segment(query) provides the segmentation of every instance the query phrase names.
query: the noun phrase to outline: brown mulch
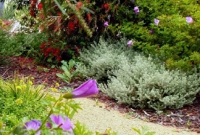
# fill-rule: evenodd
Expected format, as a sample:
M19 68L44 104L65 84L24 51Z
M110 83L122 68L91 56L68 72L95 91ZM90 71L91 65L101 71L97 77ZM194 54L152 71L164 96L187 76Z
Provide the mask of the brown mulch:
M188 129L195 132L200 133L200 95L198 95L196 99L192 105L187 105L180 109L172 110L167 110L163 113L162 114L158 114L154 111L149 109L138 109L132 108L126 105L121 105L101 92L99 92L99 94L95 96L91 97L91 99L96 100L97 100L106 104L106 108L108 109L112 109L117 110L122 113L127 113L130 117L131 118L139 118L145 121L151 122L159 124L166 126L170 126L179 128ZM44 84L47 86L55 86L55 82L60 84L60 88L63 88L64 86L77 87L83 82L81 81L73 81L75 82L69 84L65 83L59 78L55 75L62 72L60 69L56 68L48 68L44 66L34 64L33 59L21 57L12 57L11 60L8 65L0 65L0 77L2 77L6 79L11 78L12 78L13 75L15 71L16 72L21 76L33 76L34 78L34 83L37 84Z

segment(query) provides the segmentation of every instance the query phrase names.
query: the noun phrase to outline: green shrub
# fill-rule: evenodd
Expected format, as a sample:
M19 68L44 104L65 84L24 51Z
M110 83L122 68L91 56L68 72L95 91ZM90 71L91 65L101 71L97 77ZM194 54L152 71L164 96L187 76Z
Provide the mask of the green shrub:
M186 73L176 70L169 71L165 69L165 65L160 62L156 59L152 59L150 56L146 58L143 54L136 53L127 46L124 38L119 42L113 42L113 43L102 41L98 44L93 45L92 47L87 50L85 50L81 53L80 58L84 64L77 66L77 70L83 73L88 77L94 78L101 82L99 85L101 90L106 94L111 97L115 99L120 103L125 103L137 108L152 108L158 111L163 110L167 108L173 109L180 108L187 104L191 104L194 100L196 96L196 94L200 92L199 86L200 82L199 74L195 74Z
M83 63L78 64L77 67L77 71L81 72L85 77L89 77L90 78L91 76L98 80L102 80L108 79L108 75L111 74L112 74L113 70L119 69L121 65L120 66L121 61L123 61L127 59L125 55L130 55L128 56L133 57L135 54L135 52L130 49L127 49L127 46L124 46L126 39L124 39L124 38L119 41L115 42L111 41L108 40L107 42L101 39L98 45L96 42L89 47L89 49L83 49L82 53L81 51L80 54L80 61Z
M180 1L176 0L162 1L158 0L154 1L148 1L142 0L140 1L136 1L129 5L140 7L139 8L139 13L132 16L135 16L127 20L122 18L121 23L116 23L108 28L116 35L117 32L120 31L125 34L128 38L132 38L139 43L134 45L134 49L141 51L147 55L152 54L150 55L156 56L165 61L166 61L166 66L170 69L174 69L178 68L184 71L190 71L194 66L198 67L199 63L195 62L191 59L193 52L200 53L199 42L200 42L199 37L200 37L199 33L199 29L200 25L199 26L200 17L198 16L200 9L199 5L196 0L189 0ZM191 23L186 22L186 16L191 16L194 21ZM154 18L160 20L158 25L154 25ZM134 13L133 8L130 12Z
M15 55L15 44L14 46L12 45L7 44L8 40L9 40L9 36L7 32L1 29L0 30L0 65L4 63L6 60L8 56Z

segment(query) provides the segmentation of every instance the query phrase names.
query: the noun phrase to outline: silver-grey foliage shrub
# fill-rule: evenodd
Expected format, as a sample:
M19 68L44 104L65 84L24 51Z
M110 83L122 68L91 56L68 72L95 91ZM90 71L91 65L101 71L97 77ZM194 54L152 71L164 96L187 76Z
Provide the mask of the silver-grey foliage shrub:
M199 86L200 82L199 74L190 74L175 70L170 71L165 69L165 65L156 61L150 57L146 57L141 54L135 52L126 46L125 38L114 44L108 42L102 41L98 44L94 44L91 48L82 52L80 57L84 64L78 66L77 68L88 77L91 77L100 80L106 76L108 80L99 84L100 89L106 94L111 97L115 99L120 103L125 103L138 108L152 108L156 110L162 110L168 108L173 109L180 108L187 104L191 104L194 100L197 94L200 90Z

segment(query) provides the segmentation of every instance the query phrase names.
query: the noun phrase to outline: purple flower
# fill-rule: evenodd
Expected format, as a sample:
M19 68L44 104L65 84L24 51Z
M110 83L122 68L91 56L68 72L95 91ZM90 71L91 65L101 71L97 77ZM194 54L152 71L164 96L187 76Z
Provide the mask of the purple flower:
M135 2L135 0L131 0L131 2Z
M132 46L134 42L131 40L130 39L127 43L128 47L131 47Z
M139 12L139 7L137 6L133 8L135 9L134 10L137 15Z
M158 25L160 21L161 20L155 19L154 20L155 25Z
M47 126L50 130L52 127L52 126L50 122L47 122L46 124L46 128Z
M37 120L32 120L30 121L25 123L25 127L24 128L28 130L38 130L39 129L41 125L41 121ZM40 131L39 131L34 135L40 135Z
M69 118L65 116L66 117L62 117L61 115L51 115L50 118L52 121L53 122L58 126L62 128L64 130L65 130L69 131L73 133L73 130L72 130L74 126L71 122ZM50 127L52 126L47 126Z
M108 21L107 21L105 22L104 23L104 27L108 27L109 23L108 25Z
M85 97L96 94L99 92L97 85L95 80L90 79L90 80L87 81L74 90L70 93L68 93L64 94L64 95L63 97L68 99L71 98L78 98Z
M187 18L186 16L186 22L190 24L194 22L192 17L188 16Z

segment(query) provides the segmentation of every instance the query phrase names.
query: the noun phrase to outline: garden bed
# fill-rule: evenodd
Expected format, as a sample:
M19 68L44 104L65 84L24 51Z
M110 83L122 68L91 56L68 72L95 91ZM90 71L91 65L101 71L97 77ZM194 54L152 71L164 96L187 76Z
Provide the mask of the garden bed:
M101 102L105 103L105 105L104 110L108 111L113 110L118 111L123 114L129 114L129 117L133 120L136 118L141 119L147 122L151 122L162 125L167 126L175 127L181 129L192 131L199 133L200 133L200 97L197 97L197 98L192 105L189 105L177 110L166 110L165 113L159 115L155 113L156 112L148 109L137 109L124 105L120 105L116 103L116 101L111 99L105 95L101 92L99 94L93 97L90 98L97 101L95 102ZM35 84L39 84L43 83L47 86L54 86L57 81L60 85L60 89L64 86L76 87L80 85L81 81L74 82L70 84L65 84L67 83L62 82L62 80L56 76L56 73L62 72L59 69L55 68L48 68L41 65L37 65L33 64L33 60L32 59L28 59L21 57L12 57L9 62L11 64L7 65L4 65L0 66L0 73L1 77L6 78L4 79L12 77L13 73L16 72L21 76L33 76L35 81ZM100 115L97 115L100 117L101 113ZM96 119L95 122L97 122ZM121 117L120 115L119 118Z

